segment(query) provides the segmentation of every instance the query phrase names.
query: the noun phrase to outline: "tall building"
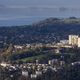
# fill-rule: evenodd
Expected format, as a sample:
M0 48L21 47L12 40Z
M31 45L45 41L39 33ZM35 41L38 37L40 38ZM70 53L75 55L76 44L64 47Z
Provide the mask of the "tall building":
M74 45L78 45L78 35L69 35L69 44Z
M78 47L80 47L80 36L78 39Z

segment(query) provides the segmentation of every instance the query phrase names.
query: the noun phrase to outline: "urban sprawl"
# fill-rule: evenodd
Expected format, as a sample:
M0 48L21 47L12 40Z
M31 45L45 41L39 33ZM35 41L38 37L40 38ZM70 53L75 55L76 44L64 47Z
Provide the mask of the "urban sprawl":
M26 48L26 50L31 49L35 50L37 48L47 47L48 48L52 48L52 50L56 55L61 54L59 59L55 58L54 58L50 60L49 59L47 63L40 63L39 60L35 60L35 62L31 62L19 63L15 62L17 63L13 63L8 61L9 62L5 61L1 61L0 66L1 66L0 71L1 75L0 73L0 79L3 80L11 80L9 79L14 80L43 80L44 77L44 80L49 80L47 75L51 74L50 73L54 75L49 75L55 80L54 77L58 78L62 78L58 80L64 80L62 79L66 80L63 77L67 75L68 74L64 74L69 72L67 71L66 67L70 68L69 67L72 69L74 66L79 65L80 67L80 61L76 61L78 60L72 62L72 60L70 63L68 62L64 59L64 54L62 53L66 52L63 50L67 50L66 51L70 49L70 50L79 49L80 47L80 37L77 35L69 35L69 39L67 40L60 40L60 42L54 43L56 42L45 44L41 43L37 44L38 43L32 44L26 44L25 46L23 45L14 45L14 50L11 52L15 53L18 50L24 50L22 49ZM59 76L60 74L61 76L61 77ZM68 54L70 53L65 53Z

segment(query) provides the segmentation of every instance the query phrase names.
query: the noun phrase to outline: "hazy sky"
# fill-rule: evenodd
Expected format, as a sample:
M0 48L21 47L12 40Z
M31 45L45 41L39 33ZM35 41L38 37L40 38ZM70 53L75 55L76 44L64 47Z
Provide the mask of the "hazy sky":
M0 26L2 25L6 26L4 25L15 25L20 24L18 25L22 24L20 25L24 24L31 23L41 20L51 17L62 17L60 18L65 17L72 17L70 16L80 17L80 0L0 0ZM62 8L65 7L67 8Z
M72 6L77 6L78 5L79 7L80 1L80 0L0 0L0 4L9 5L13 5L11 4L16 5L53 5L62 6L66 5L69 6L67 5Z

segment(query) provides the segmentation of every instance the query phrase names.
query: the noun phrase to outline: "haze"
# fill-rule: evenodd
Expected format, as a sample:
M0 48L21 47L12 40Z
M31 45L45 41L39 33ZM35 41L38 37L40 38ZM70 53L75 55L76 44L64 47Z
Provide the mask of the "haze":
M21 25L32 24L30 23L39 22L37 21L41 20L51 17L57 17L61 18L73 16L78 17L80 17L80 8L79 3L80 5L80 0L0 0L0 26L8 26Z

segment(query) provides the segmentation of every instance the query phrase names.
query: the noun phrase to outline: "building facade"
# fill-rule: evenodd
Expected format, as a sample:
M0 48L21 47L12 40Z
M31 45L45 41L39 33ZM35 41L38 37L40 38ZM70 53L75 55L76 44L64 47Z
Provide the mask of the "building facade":
M80 47L80 36L78 39L78 47Z
M78 45L78 35L69 35L69 44L72 45Z

